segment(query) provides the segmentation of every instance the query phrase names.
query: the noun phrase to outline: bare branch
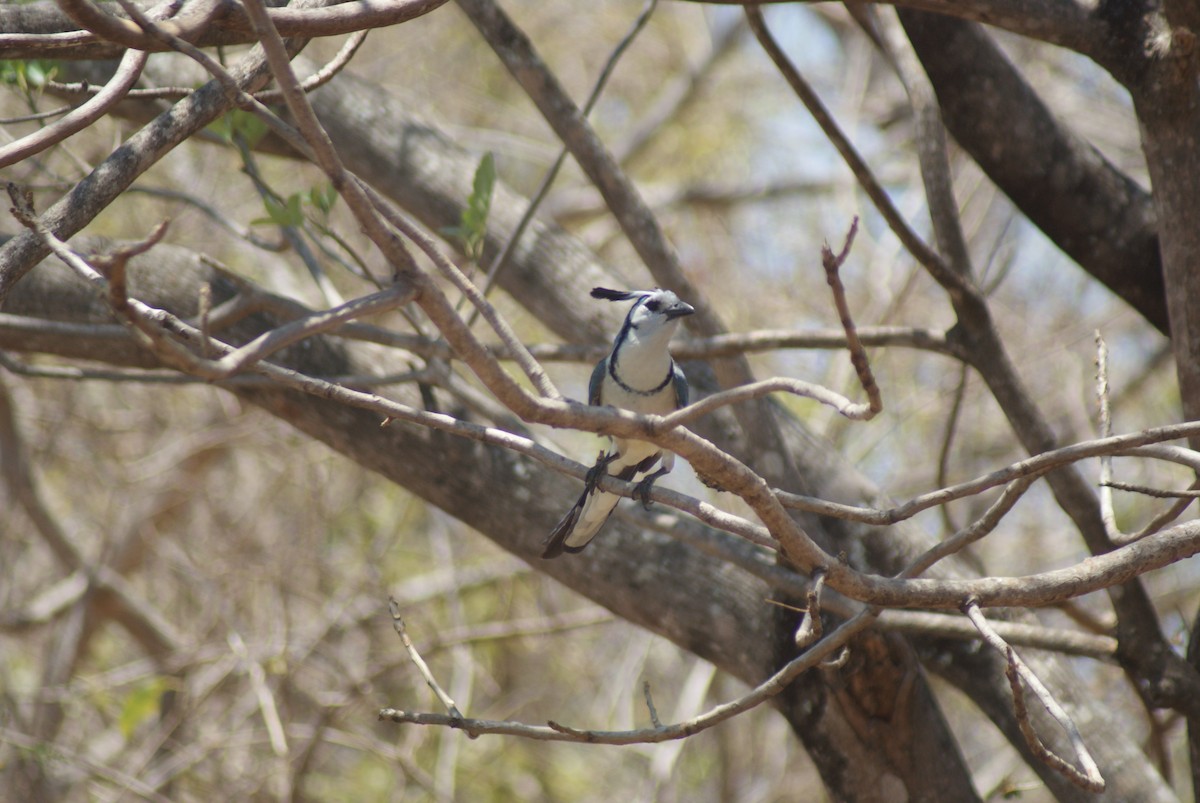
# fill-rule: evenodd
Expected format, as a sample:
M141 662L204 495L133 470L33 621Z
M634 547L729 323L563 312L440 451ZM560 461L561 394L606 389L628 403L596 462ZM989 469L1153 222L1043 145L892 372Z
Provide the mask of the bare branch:
M1200 498L1200 490L1193 488L1177 491L1162 490L1146 486L1108 481L1101 483L1103 487L1135 493L1161 499L1177 499L1186 501Z
M797 648L804 649L820 639L823 633L821 599L822 592L824 588L825 572L819 570L813 577L812 585L806 592L806 606L805 615L793 638Z
M876 383L849 309L844 286L841 281L839 271L849 254L858 227L858 218L854 217L841 252L835 255L826 243L822 247L822 263L825 270L827 282L831 289L834 301L846 338L851 360L861 385L869 400L867 411L870 415L863 415L863 420L867 420L882 411L883 405L879 388Z
M942 258L922 240L903 218L870 169L820 100L771 35L760 8L748 5L745 10L751 29L780 72L840 154L893 232L909 252L946 288L960 288L964 280Z
M1112 426L1109 402L1108 367L1108 355L1107 344L1098 329L1094 335L1097 353L1096 358L1096 389L1099 423L1099 433L1101 437L1109 437L1112 433ZM1100 494L1101 514L1108 536L1115 542L1121 542L1123 535L1117 526L1111 490L1112 476L1112 455L1105 455L1100 458Z
M1013 692L1018 721L1029 746L1036 756L1086 790L1099 793L1105 790L1105 782L1072 719L1020 657L992 628L974 601L968 601L963 607L963 611L979 631L985 642L1005 656L1008 667L1007 672ZM1027 684L1047 710L1067 733L1083 770L1077 769L1051 752L1037 735L1025 709L1020 683L1022 679Z
M209 124L233 105L220 83L212 80L130 137L86 178L43 214L42 220L48 230L61 239L71 237L124 192L133 181L179 144ZM0 246L0 307L13 285L50 252L39 236L27 231ZM251 91L260 88L270 75L258 51L253 50L240 61L231 74L237 88Z
M985 605L1043 605L1092 591L1162 566L1200 550L1200 534L1193 525L1183 525L1165 533L1085 561L1068 569L1020 578L992 578L975 581L889 580L859 573L822 552L782 511L778 494L771 494L757 477L742 464L687 431L654 425L666 419L532 399L504 376L508 389L489 380L488 386L509 404L525 408L520 414L528 420L644 438L672 449L743 498L766 523L772 535L791 547L812 566L826 568L830 586L848 596L876 605L955 608L969 594ZM263 363L256 368L292 387L381 412L385 416L403 418L497 442L514 443L522 439L399 405ZM207 370L198 357L182 348L184 343L198 343L200 332L171 316L130 299L127 310L154 343L198 371ZM1074 448L1074 456L1087 454L1098 445L1132 447L1186 431L1189 425L1109 439ZM709 523L720 521L730 530L745 529L745 525L704 503L695 503L696 512ZM103 287L104 279L67 250L54 245L81 274ZM445 332L454 327L465 329L442 295L434 312L445 319ZM480 363L483 373L493 370L477 341L466 331L472 353L468 362ZM1026 460L1026 476L1030 476L1029 464L1046 469L1062 463L1062 454ZM180 341L166 338L150 320L165 322Z
M490 292L498 274L502 271L553 184L570 151L565 145L560 150L554 161L546 171L538 188L531 197L525 211L500 251L495 257L489 267L481 290L485 296ZM586 118L594 107L619 59L646 25L657 6L658 0L647 0L646 4L627 33L616 46L603 67L582 109L582 115ZM474 321L474 312L468 321Z
M95 27L103 33L101 37L87 30L67 31L70 18L65 15L49 24L56 32L34 33L0 33L0 48L13 58L43 58L102 59L119 57L127 47L157 53L171 48L163 40L127 20L97 12L92 4L71 0L73 9L86 15L85 27ZM400 24L427 14L445 4L446 0L388 0L366 4L344 0L313 0L291 6L268 9L272 20L282 36L307 38L339 35ZM169 31L199 47L256 43L254 27L242 5L210 1L199 7L205 11L193 17L190 3L183 15L172 21L176 26ZM11 30L3 25L5 19L0 15L0 30Z
M134 50L144 51L152 46L155 38L146 34L138 23L108 14L88 0L60 0L59 7L81 27L103 39ZM176 37L189 42L197 37L208 26L221 7L221 0L203 0L187 5L187 12L172 19L159 19L159 25ZM164 11L172 15L179 7L168 6L156 8L152 13ZM122 2L122 8L129 14L130 7Z
M973 271L953 189L945 132L938 103L931 84L905 35L892 9L886 8L873 16L883 30L880 39L906 91L916 123L917 153L931 220L938 245L938 252L963 281L951 281L942 273L929 272L945 288L952 299L956 299L971 282Z
M131 50L126 53L112 78L96 95L55 122L13 142L0 147L0 168L15 164L56 144L87 127L106 114L112 106L121 100L137 81L147 60L147 54L141 51Z
M1145 430L1141 432L1082 442L1040 453L980 477L922 494L893 508L877 509L846 505L780 491L776 492L786 507L877 525L891 524L909 518L922 511L1002 485L1023 477L1036 477L1081 460L1106 454L1141 454L1136 450L1165 441L1189 437L1200 430L1200 421ZM1169 452L1153 452L1155 456L1166 459Z
M605 731L577 729L550 721L545 727L510 721L490 721L427 713L418 713L386 708L379 711L379 719L404 724L436 725L464 730L471 734L508 735L537 740L619 745L658 743L686 738L754 708L781 692L799 675L839 649L853 636L869 624L871 617L864 614L851 619L741 698L720 705L701 715L679 723L625 731Z
M456 704L441 687L433 676L427 664L416 650L407 633L399 608L399 604L394 597L389 597L389 609L395 631L399 635L406 650L411 660L418 670L427 684L447 710L451 718L460 721L464 719Z
M651 694L651 690L649 681L645 681L643 685L643 693L651 722L654 727L659 728L663 727L654 704Z
M417 294L413 285L398 284L368 295L357 298L331 309L315 313L274 329L215 361L213 369L216 373L213 378L226 378L242 372L254 364L287 347L316 334L334 329L357 317L382 313L410 303Z

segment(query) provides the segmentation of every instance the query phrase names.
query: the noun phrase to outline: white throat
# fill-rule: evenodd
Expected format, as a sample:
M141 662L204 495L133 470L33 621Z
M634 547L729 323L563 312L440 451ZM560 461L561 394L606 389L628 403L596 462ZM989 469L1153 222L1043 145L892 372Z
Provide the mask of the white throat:
M658 326L643 325L639 328L630 327L616 355L616 373L621 383L636 391L650 391L662 385L671 369L671 359L668 344L679 322L673 320Z

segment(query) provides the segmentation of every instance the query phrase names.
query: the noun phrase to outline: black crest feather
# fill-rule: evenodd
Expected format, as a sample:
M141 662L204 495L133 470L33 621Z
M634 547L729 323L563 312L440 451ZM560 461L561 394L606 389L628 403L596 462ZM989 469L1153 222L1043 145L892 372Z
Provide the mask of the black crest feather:
M590 295L594 298L612 301L623 301L638 297L641 293L635 293L610 289L601 287L592 288Z

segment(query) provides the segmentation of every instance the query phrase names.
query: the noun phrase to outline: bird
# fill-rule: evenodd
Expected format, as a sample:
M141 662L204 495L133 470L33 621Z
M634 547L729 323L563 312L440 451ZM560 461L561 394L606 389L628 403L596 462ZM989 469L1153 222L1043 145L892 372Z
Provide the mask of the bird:
M623 291L597 287L591 291L591 297L616 302L634 300L607 356L599 361L592 372L588 392L588 404L615 407L637 413L665 415L688 405L689 392L686 378L671 356L667 347L682 318L696 311L670 290ZM581 551L595 537L617 505L620 496L600 490L596 484L604 473L628 481L641 477L634 494L649 509L649 491L656 480L673 469L675 454L649 442L610 436L609 445L586 475L584 492L544 541L543 560ZM657 463L661 467L649 474Z

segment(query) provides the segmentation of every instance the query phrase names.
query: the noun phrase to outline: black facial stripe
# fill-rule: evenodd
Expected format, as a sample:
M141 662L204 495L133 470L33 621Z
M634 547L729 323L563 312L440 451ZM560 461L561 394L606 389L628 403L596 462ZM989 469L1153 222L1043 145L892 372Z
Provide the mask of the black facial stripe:
M629 330L636 327L632 322L634 314L640 305L641 305L647 300L647 296L643 295L637 299L627 314L621 329L614 341L613 353L614 357L621 347L628 335Z

